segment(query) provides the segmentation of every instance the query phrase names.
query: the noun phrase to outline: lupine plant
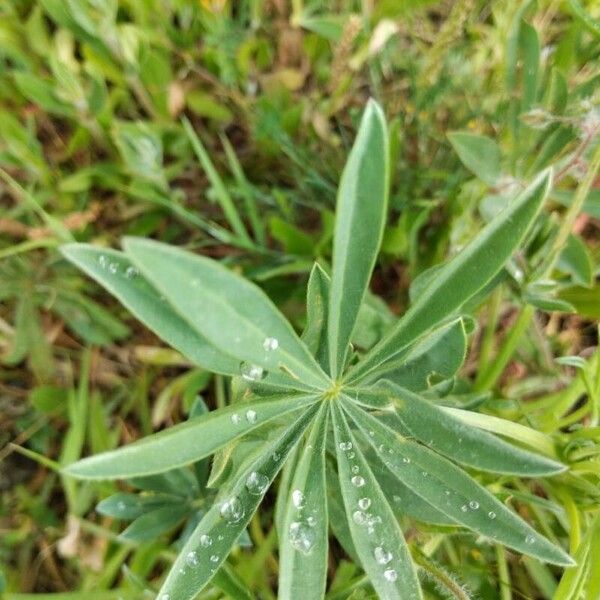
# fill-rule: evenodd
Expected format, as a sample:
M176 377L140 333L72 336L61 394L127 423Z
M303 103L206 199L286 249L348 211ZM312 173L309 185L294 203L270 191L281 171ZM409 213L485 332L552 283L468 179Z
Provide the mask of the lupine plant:
M353 335L381 243L386 218L389 174L388 135L383 111L370 100L339 184L331 274L315 263L308 282L306 328L300 337L262 290L217 261L152 240L125 237L122 252L83 244L63 245L64 255L118 298L142 322L192 362L212 372L232 377L233 402L116 450L93 456L65 467L65 475L81 479L134 479L138 482L172 471L190 472L214 453L212 480L219 483L201 519L183 539L181 551L159 591L159 600L190 600L218 573L280 472L275 519L279 537L279 599L322 599L326 588L330 527L344 550L361 565L380 599L422 599L418 562L406 542L399 521L404 516L427 522L466 528L493 542L554 565L572 566L571 558L528 524L463 469L526 477L552 476L566 469L560 462L514 445L484 429L471 412L442 404L437 393L463 364L471 321L464 306L489 287L516 250L524 244L553 182L551 170L543 171L450 260L423 277L411 306L372 349L353 347ZM503 421L495 419L496 433L503 434Z

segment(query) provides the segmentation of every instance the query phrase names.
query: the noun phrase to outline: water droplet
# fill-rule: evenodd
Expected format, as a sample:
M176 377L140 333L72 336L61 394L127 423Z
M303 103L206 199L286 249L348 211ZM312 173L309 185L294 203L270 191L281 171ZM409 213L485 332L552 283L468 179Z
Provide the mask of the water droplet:
M126 506L125 502L121 501L120 500L117 504L117 507L119 511L124 511L126 510Z
M209 535L203 534L200 538L200 542L201 546L206 547L207 547L211 546L213 542L212 539Z
M469 502L469 507L473 510L477 510L479 507L480 506L478 502L473 500Z
M240 500L237 497L233 496L224 502L221 506L220 513L223 518L230 523L236 523L240 521L244 516L245 510Z
M347 457L350 461L351 460L355 458L355 452L353 451L351 451L347 453Z
M411 459L407 457L403 457L403 463L408 464L411 462Z
M396 581L397 579L397 574L395 570L393 569L386 569L384 572L384 576L387 581L392 583Z
M375 433L373 430L369 430L369 435L370 437L374 437Z
M257 415L256 411L250 409L246 411L246 418L249 423L255 423L257 419Z
M360 470L359 466L357 465L353 465L351 468L351 472L354 474L358 474Z
M349 442L340 442L339 445L339 449L343 451L347 451L352 449L353 447L352 443L348 441Z
M219 540L217 541L222 541L224 538L225 537L221 534L219 534L217 539Z
M198 566L199 562L198 557L195 551L190 551L186 556L185 560L188 566L193 567Z
M367 517L365 513L359 510L358 510L353 513L352 517L354 522L359 525L363 525L367 522Z
M211 555L210 560L211 562L215 563L219 561L219 556L217 555Z
M293 548L301 552L306 555L310 554L314 546L316 539L316 535L313 529L307 524L299 521L291 522L289 532L290 542Z
M490 511L489 513L488 511L488 517L492 520L496 518L496 513L494 511Z
M264 369L259 365L243 362L240 367L240 371L243 379L247 381L258 381L262 379L265 375Z
M468 506L466 504L461 506L461 511L465 513L468 511Z
M128 279L133 279L138 276L139 272L137 268L133 266L130 266L126 269L125 276Z
M531 545L535 543L535 537L532 535L530 534L526 536L525 542L530 545Z
M281 457L279 453L275 452L272 455L272 459L274 462L278 462L279 461Z
M100 255L98 259L98 261L99 265L103 268L106 268L108 265L108 260L106 256L104 255Z
M170 595L167 593L165 593L161 595L159 600L170 600Z
M292 491L292 500L293 504L297 509L301 509L304 505L305 499L304 495L301 490L297 489Z
M359 507L363 510L368 510L371 504L371 502L370 498L366 497L360 499L358 503Z
M307 517L307 522L310 527L314 527L317 521L315 517L314 516L311 516Z
M240 416L236 413L235 413L231 415L231 421L232 423L237 425L238 424L242 421L241 420Z
M246 487L249 493L253 495L259 496L263 494L267 489L269 485L269 478L263 474L253 471L249 475L246 481Z
M364 478L360 476L357 475L351 478L351 483L356 487L360 487L364 486L365 482Z
M378 448L379 452L384 453L386 450L386 446L384 444L380 444Z
M381 546L379 546L374 549L374 556L376 561L381 565L385 565L389 563L393 558L392 553L386 550Z
M267 337L263 342L263 347L265 351L272 351L276 350L279 346L279 341L275 338L271 337Z

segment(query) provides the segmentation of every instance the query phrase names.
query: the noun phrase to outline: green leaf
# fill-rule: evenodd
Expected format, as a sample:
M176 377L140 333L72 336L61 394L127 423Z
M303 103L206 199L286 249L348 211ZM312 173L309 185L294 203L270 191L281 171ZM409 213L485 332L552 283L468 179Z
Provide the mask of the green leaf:
M174 496L166 494L154 494L144 495L125 493L116 493L101 501L96 507L96 511L103 515L124 520L131 520L136 519L145 513L163 506L172 504L174 502ZM175 501L181 502L181 498L175 498Z
M350 372L347 382L352 382L402 353L416 339L459 309L464 303L486 285L500 270L520 244L539 211L548 193L551 181L551 171L547 170L540 175L484 228L482 232L440 270L424 291L387 335Z
M114 479L143 476L159 473L197 461L211 454L228 443L242 436L272 419L309 405L317 400L313 396L286 396L248 402L223 408L149 436L116 450L99 454L82 460L63 468L65 474L84 479Z
M214 575L227 556L240 535L245 529L285 460L311 422L317 407L311 407L275 440L259 449L257 453L250 457L234 483L220 493L218 500L206 514L186 543L170 571L157 597L181 600L192 600Z
M498 182L501 172L501 155L500 150L495 141L485 136L466 132L456 131L448 134L448 137L454 149L457 153L462 163L483 182L493 187Z
M171 346L176 349L193 362L213 372L234 375L240 374L239 360L227 355L216 348L203 336L188 325L169 304L161 300L160 295L139 272L126 255L120 252L84 244L68 244L61 247L62 254L71 262L81 269L111 293L137 318Z
M557 268L562 271L570 275L574 284L588 287L592 285L593 281L593 262L588 249L581 237L576 235L570 234L557 262Z
M362 452L349 428L345 417L336 402L331 402L332 409L339 478L346 514L355 548L361 563L379 597L389 600L413 598L422 598L421 591L409 551L398 523Z
M307 320L305 329L302 335L302 339L324 370L328 371L327 328L327 307L329 299L330 282L330 278L318 263L314 263L313 267L310 274L307 289Z
M471 426L443 411L432 403L411 392L384 380L375 388L385 394L396 408L396 414L404 426L415 438L434 450L457 462L480 470L529 477L547 476L565 471L566 466L553 460L521 449L504 441L489 433ZM368 395L361 392L359 395Z
M328 338L331 376L336 379L344 368L349 344L359 311L381 243L387 208L389 172L387 128L382 110L372 99L365 110L354 145L342 174L337 199L337 212L333 248L333 264L331 288L329 299Z
M430 384L429 377L435 374L442 379L448 379L454 376L463 363L466 355L467 345L467 338L463 318L453 320L447 324L435 329L421 338L411 347L409 352L398 361L389 362L384 364L382 370L372 373L369 379L382 376L407 389L414 391L426 390Z
M213 260L153 241L139 238L125 238L124 245L126 252L143 274L166 298L187 323L208 339L219 350L242 361L248 361L246 377L250 379L260 379L263 374L263 369L277 371L281 370L306 384L320 387L327 384L327 378L289 323L261 289Z
M463 471L452 463L422 445L401 437L377 419L349 401L344 401L343 407L363 432L365 438L379 454L381 459L396 477L435 508L461 524L494 541L546 562L564 566L574 565L572 560L564 551L547 540Z
M327 430L327 403L322 403L322 407L314 422L310 434L295 468L293 479L286 495L287 504L283 521L283 529L280 533L280 562L278 598L292 600L301 597L307 600L322 600L325 590L327 569L328 535L328 522L325 468L325 446Z
M171 503L170 505L161 507L143 514L134 520L119 536L120 539L126 541L141 542L154 540L162 534L172 529L179 524L189 511L189 507L181 504Z

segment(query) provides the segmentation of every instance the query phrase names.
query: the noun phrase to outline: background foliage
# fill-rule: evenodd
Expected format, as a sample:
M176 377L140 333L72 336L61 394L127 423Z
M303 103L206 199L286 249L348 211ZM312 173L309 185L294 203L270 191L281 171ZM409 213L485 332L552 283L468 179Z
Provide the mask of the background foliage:
M371 346L424 282L419 275L455 252L537 171L554 164L557 183L539 229L560 242L514 258L503 277L471 309L479 324L471 333L468 359L447 401L513 420L536 428L539 448L548 448L572 467L549 490L547 481L483 476L481 482L517 505L522 516L551 538L556 521L567 533L580 566L565 572L481 543L472 534L411 522L408 535L415 558L441 565L456 578L455 597L464 585L482 598L594 598L600 579L597 563L600 385L596 322L600 311L598 220L600 213L595 137L600 126L598 10L592 2L415 2L324 2L148 0L110 1L41 0L37 2L3 0L0 4L0 207L0 444L0 566L7 598L27 598L30 592L55 592L54 598L141 598L155 590L181 539L213 492L190 479L81 484L60 477L57 466L129 441L213 407L226 405L233 396L223 379L194 368L141 327L118 304L63 260L55 247L73 239L112 247L122 235L150 236L222 259L261 285L299 328L303 326L305 284L314 259L329 266L335 190L367 97L378 97L389 119L392 148L390 211L370 298L358 332L360 346ZM203 597L273 597L277 571L273 506L267 500L245 539ZM335 544L330 550L330 598L373 598L360 569ZM532 256L552 255L552 247L561 250L555 267L542 284ZM122 491L126 511L115 520L115 509L97 502ZM584 205L581 213L564 211L575 202ZM445 597L431 585L430 598Z

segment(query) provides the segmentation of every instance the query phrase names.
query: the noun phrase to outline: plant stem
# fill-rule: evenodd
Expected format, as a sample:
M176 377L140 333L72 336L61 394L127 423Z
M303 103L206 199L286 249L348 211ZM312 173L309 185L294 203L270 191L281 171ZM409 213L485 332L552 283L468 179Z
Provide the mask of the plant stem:
M510 575L507 562L504 548L500 545L496 545L496 554L498 569L498 577L500 596L499 600L512 600L512 596Z

